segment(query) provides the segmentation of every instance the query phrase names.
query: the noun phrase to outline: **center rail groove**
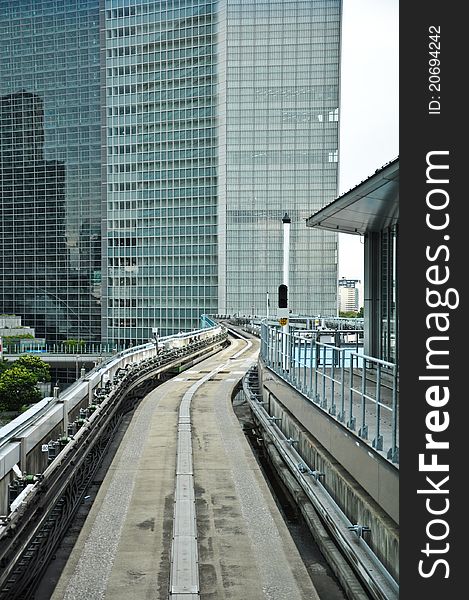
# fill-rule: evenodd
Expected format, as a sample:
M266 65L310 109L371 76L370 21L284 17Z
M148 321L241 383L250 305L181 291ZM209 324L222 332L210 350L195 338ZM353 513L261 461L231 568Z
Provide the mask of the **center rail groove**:
M173 539L171 553L170 588L170 600L194 600L200 598L200 589L198 559L197 524L196 519L191 420L190 409L192 398L198 389L218 373L228 367L229 361L214 369L190 387L183 397L179 406L177 449L176 480L174 498ZM230 329L230 333L246 342L246 346L229 359L236 359L252 347L252 342Z

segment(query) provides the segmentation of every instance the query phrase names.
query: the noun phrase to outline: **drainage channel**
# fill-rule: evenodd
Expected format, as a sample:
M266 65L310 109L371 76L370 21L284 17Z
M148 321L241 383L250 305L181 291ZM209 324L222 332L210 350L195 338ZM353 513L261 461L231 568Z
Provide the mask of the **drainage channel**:
M320 598L331 600L347 600L347 596L314 539L294 499L278 475L263 446L259 441L259 434L252 420L249 405L242 390L233 398L233 408L268 485L289 531L303 561Z

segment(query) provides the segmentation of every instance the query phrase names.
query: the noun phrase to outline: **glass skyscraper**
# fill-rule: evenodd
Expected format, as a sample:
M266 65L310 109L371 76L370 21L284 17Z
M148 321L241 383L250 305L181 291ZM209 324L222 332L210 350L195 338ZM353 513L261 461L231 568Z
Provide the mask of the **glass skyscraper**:
M291 219L289 306L295 313L336 315L337 280L336 264L337 240L335 234L310 235L304 224L310 209L318 209L335 198L337 191L339 97L339 69L341 2L336 0L302 1L274 0L261 1L227 0L219 39L219 102L220 128L219 189L220 214L224 220L219 254L220 284L220 308L221 312L264 315L266 311L266 291L276 307L278 286L282 283L283 250L282 219L286 211Z
M71 338L129 344L148 340L154 326L163 334L195 327L201 313L265 314L267 291L274 302L282 274L282 217L286 211L292 217L290 307L296 312L336 314L336 235L307 229L304 220L314 211L335 198L337 187L340 25L341 0L298 1L224 0L215 3L201 0L0 0L0 143L1 215L0 312L16 314L50 341Z
M100 32L98 2L86 0L0 0L0 313L21 315L24 325L35 327L37 335L51 341L70 338L99 341L101 335L101 131Z

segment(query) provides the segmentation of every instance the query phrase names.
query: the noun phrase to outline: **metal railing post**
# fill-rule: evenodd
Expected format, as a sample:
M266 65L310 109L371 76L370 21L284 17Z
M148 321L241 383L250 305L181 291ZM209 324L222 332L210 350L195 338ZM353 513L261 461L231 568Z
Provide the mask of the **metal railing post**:
M308 339L304 338L304 347L303 368L303 391L306 393L307 386L306 381L307 369L306 365L307 353L307 340Z
M383 450L383 439L380 433L380 424L381 408L380 404L381 398L381 366L378 362L376 376L376 416L375 437L372 443L373 447L377 450Z
M392 462L399 463L399 452L397 442L398 417L397 412L397 366L394 364L393 375L392 405L392 434L391 432L392 440L392 444L390 449L388 453L388 459L392 460Z
M327 410L327 406L326 383L326 366L327 356L326 352L327 348L325 344L323 347L323 356L322 373L321 371L322 377L322 398L320 404L321 407Z
M309 366L310 370L309 385L309 394L308 394L310 398L312 397L313 383L313 339L311 336L310 345L310 353Z
M366 360L364 358L362 368L362 377L361 394L362 398L361 407L361 427L359 431L359 436L364 439L368 439L368 429L366 423L366 406L365 404L366 400L365 395L366 397Z
M354 355L351 355L349 369L350 367L350 374L349 405L349 417L347 425L350 430L355 431L356 425L356 420L353 414L353 399L354 367L353 362ZM357 364L358 366L358 359Z
M320 347L318 347L318 343L316 338L315 343L315 366L314 385L314 389L313 398L314 402L319 403L318 390L317 392L318 384L318 367L319 361L318 357L320 352Z
M340 422L344 422L345 418L345 359L345 350L341 349L341 380L340 403L340 411L337 417Z
M329 410L329 413L334 416L336 415L335 392L335 358L337 352L334 347L331 351L332 352L331 357L332 361L331 368L331 406Z

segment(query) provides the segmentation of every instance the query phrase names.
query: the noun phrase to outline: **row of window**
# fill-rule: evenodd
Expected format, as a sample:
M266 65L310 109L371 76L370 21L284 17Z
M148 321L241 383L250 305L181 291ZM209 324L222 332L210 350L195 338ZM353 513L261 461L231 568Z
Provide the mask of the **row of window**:
M162 106L160 102L134 102L136 103L108 107L107 112L108 117L117 116L136 114L149 113L153 115L160 112ZM165 100L164 96L166 93L170 94L174 92L184 91L191 91L193 95L196 88L190 87L192 88L180 88L159 94L152 94L156 101L158 96L161 96L160 100ZM203 86L200 89L204 90L208 93L206 95L204 91L200 92L202 97L209 96L213 91L213 86ZM196 97L192 95L191 99L195 101ZM190 131L195 133L195 130L187 130Z
M133 228L137 227L137 220L135 219L110 219L108 222L108 228L116 228L114 229L123 228Z
M185 285L188 283L188 278L193 283L197 282L201 284L216 284L217 268L215 264L215 256L199 257L193 261L187 261L178 257L170 256L163 256L159 264L155 265L153 257L149 257L156 272L152 276L150 282L152 286ZM210 261L210 265L206 264ZM114 295L113 296L117 295L117 291Z
M162 71L155 73L155 81L145 83L124 85L107 87L107 96L119 96L125 94L135 94L139 93L152 92L159 89L159 81L163 81L177 79L191 78L191 84L194 91L193 97L207 96L211 95L213 91L210 86L208 87L202 84L210 82L210 79L213 74L213 68L210 66L202 66L198 67L192 67ZM158 94L152 97L157 100ZM192 78L197 78L195 81Z
M127 246L125 247L137 246L137 238L133 237L132 238L128 237L124 238L109 238L108 241L108 246L111 247L115 246L122 247Z
M144 176L148 176L148 173L153 173L155 167L154 160L147 162L143 162L121 163L108 165L108 174L127 173L134 172L139 174L143 177ZM197 151L199 155L203 152L203 147ZM212 148L208 148L208 150L213 150ZM211 153L210 156L214 156Z
M171 40L143 43L139 43L111 48L106 50L106 54L107 58L118 58L126 56L143 56L150 57L156 60L159 55L163 54L168 56L168 58L176 58L181 55L189 53L196 55L199 53L205 53L211 46L212 40L210 36L200 36L194 39Z
M143 23L136 25L131 25L109 28L105 31L107 39L115 38L119 38L151 33L160 32L162 37L166 35L173 37L176 34L186 37L192 37L195 35L207 35L213 33L212 16L208 15L203 17L199 17L192 19L186 19L182 22L171 24L168 20L154 21L147 23Z
M194 284L201 281L206 283L206 278L211 275L215 275L216 271L211 267L203 265L196 266L192 264L172 266L171 281L161 277L161 265L154 263L153 257L146 257L150 264L140 268L141 274L139 281L142 281L142 276L145 275L145 282L148 276L151 276L151 281L153 285L164 286L187 283L188 278ZM108 275L115 276L126 275L129 267L112 267ZM129 269L131 272L136 271L135 267ZM144 261L145 257L140 258Z
M128 202L132 202L134 207L143 208L149 208L154 209L156 200L171 200L172 203L180 200L185 202L188 197L193 202L199 198L204 204L211 201L216 205L215 195L217 192L217 186L213 184L213 179L200 179L191 181L192 188L183 187L188 185L187 180L161 181L155 182L155 189L147 190L142 190L138 192L138 198L135 197L135 192L120 192L119 197L120 208L123 208ZM271 189L269 185L269 194ZM200 184L197 188L196 184Z
M170 20L191 17L189 16L211 13L215 4L215 2L193 3L188 0L172 0L171 5L171 9L167 8L167 2L148 2L132 6L127 6L106 10L106 19L120 18L154 13L153 19L157 16L163 20ZM177 9L178 5L182 8Z
M164 52L145 54L141 62L121 66L109 67L106 71L108 77L117 76L125 76L135 74L143 74L150 73L161 70L163 66L167 68L176 66L180 66L181 62L192 61L196 64L210 64L213 59L213 55L207 47L202 46L195 52L189 51L185 49L174 50L169 52Z
M133 298L109 298L106 305L110 308L139 308L138 312L144 315L148 316L148 309L146 310L142 307L147 306L152 306L152 313L155 308L151 305L155 305L155 301L152 297L152 299L139 298L137 304L137 299ZM200 295L203 297L206 296L205 291L204 289ZM190 296L182 296L185 297L192 297Z
M203 222L195 223L185 226L175 226L172 222L159 227L160 219L153 218L151 222L141 223L145 226L141 233L141 237L148 237L153 238L155 245L167 244L168 240L171 244L183 244L185 245L195 243L199 244L205 242L209 243L213 241L214 237L217 233L217 225L210 225ZM109 231L109 235L119 235L126 234L122 230L126 228L113 227L115 229ZM115 231L121 229L121 231Z
M135 318L109 318L108 321L108 326L111 327L136 327L137 325L137 319Z
M109 266L113 267L117 267L136 266L137 264L137 259L138 258L134 257L124 256L126 257L109 257L107 261Z
M137 191L146 190L152 190L161 181L196 178L204 180L211 184L210 178L218 176L216 167L195 167L193 168L185 168L178 169L172 168L159 171L155 169L151 174L151 181L128 182L112 183L108 184L107 188L109 192ZM155 168L160 167L160 164L155 164Z
M217 90L210 73L205 73L209 68L205 65L200 65L195 67L198 72L197 76L180 79L157 78L156 76L166 72L161 70L144 75L140 75L118 76L112 79L108 78L107 83L109 89L117 84L121 87L128 85L138 84L137 88L131 88L132 93L144 94L144 98L149 97L155 102L159 104L171 103L179 101L182 102L188 99L194 100L200 98L204 98L208 96L215 95ZM115 97L110 103L116 103ZM145 100L139 100L139 104L145 102ZM117 96L114 92L110 96ZM184 67L187 71L190 67Z
M125 307L137 307L137 300L134 298L109 298L107 302L108 307L124 308Z
M126 276L128 277L119 277L115 278L111 277L108 278L108 284L110 287L115 286L136 286L137 284L137 279L136 277L132 277Z
M108 277L108 283L109 287L146 286L152 286L152 295L157 296L163 294L173 296L184 296L188 297L199 296L208 296L216 293L216 286L205 285L201 286L189 285L176 286L177 280L172 280L171 285L157 288L154 287L155 277L140 277L137 284L137 278L128 276L122 277ZM190 276L177 278L182 283L187 283L191 281Z
M201 32L196 31L198 28L187 29L187 30L168 32L163 32L159 35L159 39L155 44L157 52L167 46L176 48L197 46L204 45L208 45L212 42L212 38L209 34L205 35ZM156 36L151 34L147 34L132 41L132 45L136 43L141 47L153 41ZM127 46L130 40L123 38L114 38L107 41L108 48L112 48L117 47L122 44ZM171 33L171 36L166 33Z
M161 257L161 260L169 259L174 260L178 260L178 257L183 257L183 261L190 260L197 260L197 257L216 257L217 243L214 235L213 237L214 241L211 245L203 244L184 245L185 238L181 238L181 244L175 246L171 246L171 256L168 256L168 246L164 245L155 245L155 240L153 236L149 236L147 237L139 238L139 246L142 248L145 255L155 257Z
M178 215L185 215L188 211L191 216L214 215L216 210L217 200L202 188L193 190L190 188L184 190L168 190L158 191L155 195L152 201L137 199L122 201L108 203L109 209L117 211L135 209L141 210L147 208L152 209L141 214L146 217L148 211L153 215L161 215L166 213L168 209L155 208L155 201L161 198L166 201L170 200L172 204L180 201L184 203L183 207L171 206L171 214ZM208 206L198 206L194 203L202 198L205 203L212 201L212 204ZM187 198L191 199L190 206L187 202Z

